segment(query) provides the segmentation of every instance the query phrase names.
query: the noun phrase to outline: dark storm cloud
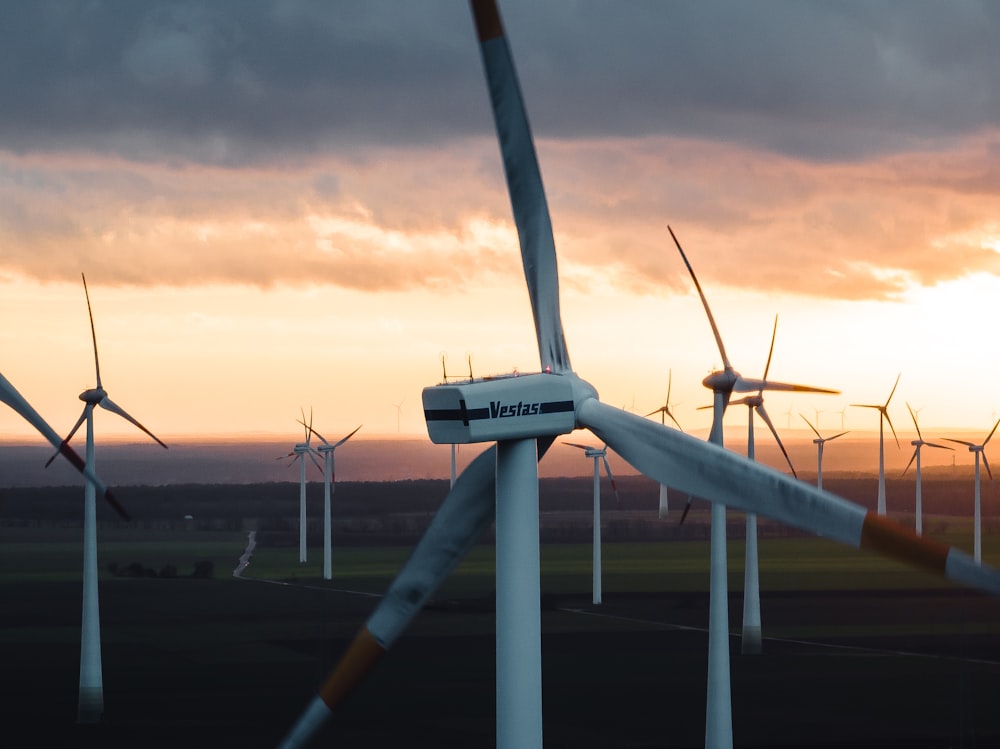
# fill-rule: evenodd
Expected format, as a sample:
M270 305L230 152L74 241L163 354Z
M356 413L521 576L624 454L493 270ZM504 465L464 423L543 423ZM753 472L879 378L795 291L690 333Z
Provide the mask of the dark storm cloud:
M383 2L328 3L300 1L152 2L61 0L0 5L0 98L0 147L13 151L89 150L137 159L227 164L301 161L321 149L384 144L425 145L456 136L492 134L469 10L463 2ZM569 138L670 134L713 138L815 159L852 158L908 149L978 131L1000 120L1000 72L995 52L1000 6L973 2L589 2L535 3L524 0L502 6L536 131L543 136Z

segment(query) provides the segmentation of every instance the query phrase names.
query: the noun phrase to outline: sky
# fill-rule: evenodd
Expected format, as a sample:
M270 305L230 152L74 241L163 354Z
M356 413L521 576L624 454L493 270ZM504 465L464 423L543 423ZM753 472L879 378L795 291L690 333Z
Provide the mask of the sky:
M94 384L93 353L81 274L87 274L104 385L112 399L163 439L300 434L300 407L330 440L363 423L362 435L426 435L419 393L448 374L483 373L538 370L538 358L515 234L470 11L458 0L412 3L279 0L160 2L41 0L0 5L0 247L0 370L60 433L69 430L83 408L76 394ZM698 274L735 369L750 377L762 375L776 314L779 321L770 378L842 390L838 396L770 394L766 403L778 429L806 429L801 412L825 431L878 429L876 414L848 404L884 402L900 375L889 413L899 433L913 430L905 403L918 410L925 438L961 429L986 434L1000 414L994 324L1000 281L1000 76L996 50L1000 8L988 2L531 2L520 0L501 5L533 128L556 236L564 327L573 366L611 404L645 414L664 404L669 377L673 410L687 431L708 430L711 399L700 380L722 363L699 300L666 228L672 226ZM101 412L95 429L107 438L144 439L130 424ZM35 438L30 426L6 409L0 413L0 437ZM734 408L726 423L746 423L746 409Z

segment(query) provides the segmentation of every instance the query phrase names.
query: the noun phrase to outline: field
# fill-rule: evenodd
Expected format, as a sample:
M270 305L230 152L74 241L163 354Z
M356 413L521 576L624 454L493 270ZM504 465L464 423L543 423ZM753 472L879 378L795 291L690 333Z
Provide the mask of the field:
M0 532L0 652L7 677L0 689L0 714L7 731L50 747L274 747L312 695L408 554L408 547L337 547L333 582L319 580L321 549L311 547L309 565L300 566L293 548L258 548L243 580L231 577L247 534L122 529L103 532L100 549L106 721L97 727L75 725L80 605L78 529L7 529ZM947 747L1000 746L1000 713L994 705L1000 678L1000 600L960 589L886 561L815 538L763 538L760 545L764 656L739 656L743 544L730 542L733 707L737 747ZM707 627L707 545L692 540L653 544L611 543L604 545L604 605L590 604L590 548L588 544L543 545L543 680L546 747L694 747L703 744ZM494 744L493 549L479 545L315 743L319 747L488 747ZM177 577L115 577L106 572L109 565L177 569ZM196 563L208 561L215 567L212 579L188 578ZM1000 544L987 535L985 559L1000 560ZM949 524L956 540L967 546L968 529Z

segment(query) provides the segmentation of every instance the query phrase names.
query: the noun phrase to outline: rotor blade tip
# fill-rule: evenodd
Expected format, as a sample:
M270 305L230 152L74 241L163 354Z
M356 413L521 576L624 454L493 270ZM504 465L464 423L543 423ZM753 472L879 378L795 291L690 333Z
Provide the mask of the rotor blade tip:
M319 696L331 711L341 702L352 693L386 652L367 628L363 626L319 692Z

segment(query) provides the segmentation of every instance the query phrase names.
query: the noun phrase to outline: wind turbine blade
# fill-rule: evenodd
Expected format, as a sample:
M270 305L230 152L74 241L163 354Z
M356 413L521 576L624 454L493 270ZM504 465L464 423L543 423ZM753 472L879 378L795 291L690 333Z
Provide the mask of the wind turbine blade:
M685 508L682 513L679 523L679 525L683 525L684 521L686 518L691 508L692 504L692 497L689 493L687 502Z
M572 371L560 316L557 265L552 227L533 141L513 60L495 0L474 0L471 4L492 106L514 218L520 242L523 266L534 319L542 370L560 373Z
M897 449L899 446L899 442L895 432L890 418L886 409L882 409L881 412L889 426L897 445Z
M845 431L845 432L838 433L838 434L828 438L824 441L831 441L845 435L850 432Z
M1000 419L994 424L994 425L989 434L982 444L983 444L983 448L989 442L997 428L1000 424Z
M907 563L942 575L954 581L1000 595L1000 571L986 566L978 567L970 556L939 542L918 536L913 532L856 504L793 479L718 446L657 425L653 422L609 407L589 397L579 404L577 414L580 425L588 428L639 471L656 482L667 483L683 491L745 511L755 513L794 527L821 534L838 542L859 548L866 548Z
M438 587L465 556L495 518L496 446L491 446L472 461L457 479L422 538L378 605L331 673L319 692L281 744L281 749L303 748L340 702L353 692L406 628ZM551 439L538 441L539 459L552 443Z
M797 478L797 474L793 466L789 456L774 426L762 403L755 409L770 430L783 454L790 469L794 477Z
M947 441L950 441L959 444L965 445L969 447L975 447L976 445L972 442L969 441L950 438L943 438Z
M897 376L897 380L896 380L888 398L883 407L883 408L887 408L895 392L898 385L899 380L901 376L901 371Z
M899 475L904 476L916 458L919 450L919 445L914 451L903 472Z
M812 431L816 434L817 438L823 440L822 436L815 427L804 415L800 413L800 417L805 421Z
M563 444L585 450L594 449L590 446L576 443L568 442L563 441Z
M772 358L776 335L776 331L778 319L777 314L775 318L770 348L767 360L762 379L766 382Z
M924 445L929 447L943 449L954 450L954 448L934 443L927 442L923 442Z
M985 451L981 451L983 462L988 474L989 478L993 480L992 474Z
M325 473L323 465L319 462L312 450L308 454L312 462L321 473L321 474Z
M921 434L915 413L914 411L908 402L905 402L914 424L918 437L919 441L923 442L922 434Z
M856 407L861 407L873 409L881 410L882 406L877 404L855 404L853 403L849 406Z
M87 410L85 405L84 410L79 418L67 436L62 440L62 444L68 444L79 428L84 422L86 418ZM45 464L46 468L52 463L59 454L58 447L57 445L57 451Z
M669 410L670 399L672 384L672 369L668 369L668 387L667 396L665 402L664 409Z
M358 427L346 436L333 445L334 448L339 447L351 438L355 434L359 431L362 425L359 425ZM326 442L326 440L323 441Z
M302 426L306 428L307 434L311 433L316 436L325 444L329 445L330 443L316 430L311 428L311 426L302 420L297 420Z
M675 244L681 255L682 259L690 274L700 297L714 335L725 370L731 370L732 366L726 354L719 330L712 314L706 298L698 281L694 271L676 236L668 224L668 230Z
M747 392L764 390L786 392L804 392L824 394L840 394L841 391L798 384L769 381L761 379L745 378L739 375L733 389L736 392Z
M167 449L168 446L164 443L149 430L106 396L98 403L101 407L120 416L128 421L145 433L164 448Z
M616 498L616 505L620 507L620 497L614 477L614 476L611 470L606 454L601 456L607 476L610 482Z
M81 273L85 292L91 329L95 361L96 379L96 389L102 388L99 364L98 350L97 349L96 334L91 305L89 298L89 294L84 273Z
M105 499L124 520L131 520L130 516L103 482L87 467L82 457L62 439L2 374L0 374L0 401L4 402L33 426L65 458L94 485L97 492L103 495Z

